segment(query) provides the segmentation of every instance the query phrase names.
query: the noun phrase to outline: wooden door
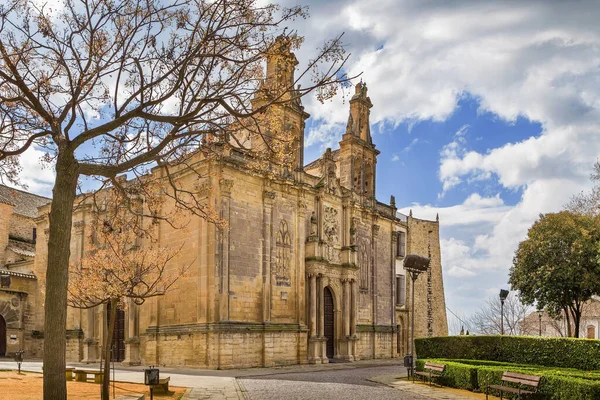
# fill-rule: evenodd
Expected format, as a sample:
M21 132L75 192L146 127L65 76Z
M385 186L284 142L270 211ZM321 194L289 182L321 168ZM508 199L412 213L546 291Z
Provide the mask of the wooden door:
M5 356L6 354L6 324L4 319L0 314L0 356Z
M589 325L587 328L587 338L590 339L595 339L595 326L593 325Z
M324 335L327 340L326 345L326 354L328 358L334 358L334 306L332 293L327 286L324 290Z
M111 361L122 362L125 358L125 314L123 310L117 308L117 318L115 322L112 340L112 352ZM111 309L109 304L107 312L107 324L110 319L110 313Z

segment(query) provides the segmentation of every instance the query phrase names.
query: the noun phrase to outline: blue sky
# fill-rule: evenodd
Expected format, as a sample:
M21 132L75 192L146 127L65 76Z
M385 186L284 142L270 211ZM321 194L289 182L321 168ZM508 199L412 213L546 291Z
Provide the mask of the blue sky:
M345 68L350 75L362 74L374 106L371 113L373 139L381 153L378 160L377 197L386 203L393 193L399 208L406 213L412 208L415 217L433 219L439 212L446 301L451 310L465 317L506 284L514 250L540 213L559 211L571 196L590 187L589 174L600 153L600 8L597 1L492 1L458 0L450 2L433 0L280 0L284 6L309 5L310 18L291 24L306 40L296 54L302 69L324 40L344 32L343 40L351 56ZM322 105L310 96L302 101L311 116L305 132L306 162L316 159L327 147L337 148L347 120L349 105L340 95ZM39 168L39 152L30 152L22 160L22 179L34 192L48 194L53 180L52 170Z
M589 174L600 153L600 26L600 8L596 1L509 1L485 2L466 0L447 2L429 0L417 1L376 0L344 1L310 2L311 18L298 24L298 32L307 32L306 42L297 58L302 60L325 38L341 32L352 56L346 68L350 75L361 73L374 105L371 116L373 139L381 153L378 160L377 197L386 202L393 193L401 210L406 213L411 209L416 217L433 219L439 212L445 291L448 307L459 315L468 316L483 302L507 286L508 273L516 247L540 213L560 211L572 195L590 187ZM327 147L337 148L348 112L348 104L339 98L322 105L308 99L304 103L313 117L306 131L307 160L313 159Z

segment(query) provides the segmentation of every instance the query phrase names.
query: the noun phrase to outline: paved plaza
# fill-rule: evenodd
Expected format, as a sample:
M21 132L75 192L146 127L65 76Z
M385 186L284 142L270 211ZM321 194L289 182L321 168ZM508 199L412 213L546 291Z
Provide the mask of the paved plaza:
M184 396L183 400L203 400L207 399L224 400L247 399L253 400L336 399L343 393L345 399L412 400L441 399L456 400L468 398L447 391L399 380L400 377L406 376L406 370L395 360L367 360L354 363L335 363L323 365L298 365L274 368L259 368L228 370L214 370L183 368L160 368L162 377L170 376L170 385L190 388ZM143 366L131 367L118 366L115 372L116 380L124 382L143 383ZM41 372L42 362L24 362L21 368L26 371ZM0 361L0 369L14 369L17 365L8 359ZM88 369L100 367L96 365L71 363L69 365Z

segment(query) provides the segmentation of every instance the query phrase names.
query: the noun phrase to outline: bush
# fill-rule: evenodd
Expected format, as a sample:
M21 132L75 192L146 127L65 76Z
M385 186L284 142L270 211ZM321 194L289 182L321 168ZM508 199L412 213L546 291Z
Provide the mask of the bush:
M512 363L589 370L595 370L600 369L600 340L565 338L525 337L505 336L453 336L451 337L440 337L415 339L416 353L419 358L435 358L481 360L485 360Z
M538 396L546 399L569 400L587 400L600 399L600 374L596 372L589 372L572 369L560 369L531 365L521 365L498 362L486 362L478 360L471 360L419 359L417 363L417 369L422 371L426 360L447 365L442 379L439 382L446 386L477 391L485 392L487 385L494 384L500 385L502 374L506 371L542 376ZM496 390L490 390L491 395L500 395Z
M451 387L469 390L475 390L478 388L477 375L477 367L475 366L444 360L417 360L417 370L423 371L425 362L428 361L445 364L446 367L442 376L437 380L441 385Z

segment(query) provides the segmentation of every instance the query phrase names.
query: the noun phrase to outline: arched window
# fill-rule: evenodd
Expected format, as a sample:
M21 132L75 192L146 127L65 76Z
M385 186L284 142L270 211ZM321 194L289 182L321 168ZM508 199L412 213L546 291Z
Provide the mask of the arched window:
M277 234L276 245L276 285L281 286L291 286L290 276L291 244L291 238L289 232L287 223L285 220L281 220L279 230Z

